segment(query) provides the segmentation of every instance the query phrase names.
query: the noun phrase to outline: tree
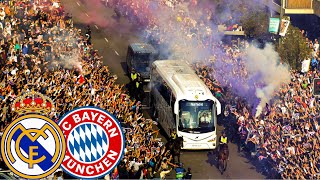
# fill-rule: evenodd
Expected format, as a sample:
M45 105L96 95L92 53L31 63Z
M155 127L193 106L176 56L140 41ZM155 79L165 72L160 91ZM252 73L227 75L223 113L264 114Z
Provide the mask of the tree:
M285 36L280 38L280 42L277 47L277 50L281 58L282 62L286 63L290 65L292 69L300 70L301 68L301 63L304 59L309 58L311 54L311 50L306 44L306 43L305 39L300 31L300 29L291 25L290 25L287 32Z
M268 31L268 22L269 16L266 11L260 11L259 9L255 9L255 10L246 11L240 19L241 24L247 36L257 38L264 36Z

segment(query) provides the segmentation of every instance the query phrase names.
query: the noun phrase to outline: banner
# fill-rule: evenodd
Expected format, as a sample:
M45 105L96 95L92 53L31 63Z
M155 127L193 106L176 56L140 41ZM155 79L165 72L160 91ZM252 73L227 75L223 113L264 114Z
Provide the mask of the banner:
M290 22L289 20L282 19L281 22L279 35L281 36L285 36L285 35L287 32Z
M278 18L270 18L269 23L269 32L272 33L277 34L279 30L280 23L280 19Z
M311 60L309 59L304 59L306 60L302 61L302 65L301 72L304 73L308 72L310 67L310 64Z

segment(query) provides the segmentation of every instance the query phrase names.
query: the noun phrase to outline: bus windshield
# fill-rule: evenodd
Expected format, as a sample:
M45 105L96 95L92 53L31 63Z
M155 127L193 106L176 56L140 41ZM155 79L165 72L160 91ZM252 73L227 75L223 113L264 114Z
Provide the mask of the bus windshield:
M134 68L139 72L148 72L150 61L150 55L149 53L146 53L142 54L135 54L133 59L134 63L132 64L134 64Z
M215 121L216 117L213 116L217 115L213 112L215 105L213 101L212 100L202 101L189 101L183 100L179 102L179 128L178 126L179 131L186 132L191 132L204 133L211 132L215 130Z

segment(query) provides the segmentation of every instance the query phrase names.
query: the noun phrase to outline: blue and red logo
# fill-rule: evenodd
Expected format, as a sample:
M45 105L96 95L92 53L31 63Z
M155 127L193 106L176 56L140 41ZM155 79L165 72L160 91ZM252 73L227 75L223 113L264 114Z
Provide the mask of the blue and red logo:
M92 107L82 107L69 112L59 121L59 125L65 136L66 142L66 150L65 157L61 165L64 170L71 175L80 178L95 178L102 177L110 173L117 165L119 163L124 152L125 143L125 139L119 121L107 112L98 108Z

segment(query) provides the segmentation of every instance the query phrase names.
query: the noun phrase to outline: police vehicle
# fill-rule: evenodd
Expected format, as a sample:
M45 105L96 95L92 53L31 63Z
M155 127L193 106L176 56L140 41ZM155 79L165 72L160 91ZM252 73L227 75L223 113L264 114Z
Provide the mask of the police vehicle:
M128 46L127 59L126 57L127 67L127 71L128 75L130 75L133 68L137 73L139 73L144 82L150 82L150 71L151 63L158 57L157 52L154 47L149 44L145 43L133 43Z

